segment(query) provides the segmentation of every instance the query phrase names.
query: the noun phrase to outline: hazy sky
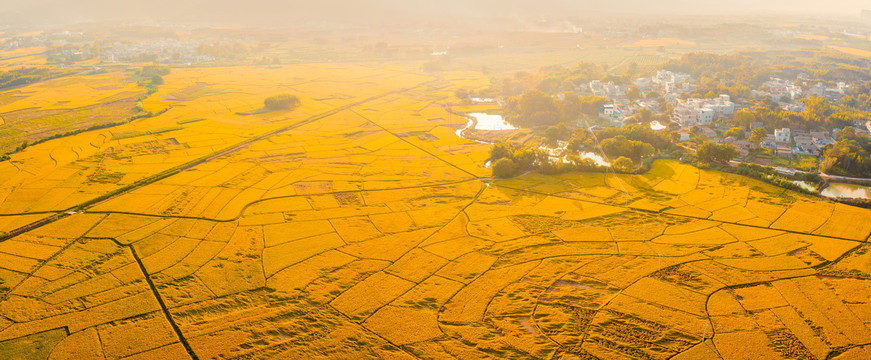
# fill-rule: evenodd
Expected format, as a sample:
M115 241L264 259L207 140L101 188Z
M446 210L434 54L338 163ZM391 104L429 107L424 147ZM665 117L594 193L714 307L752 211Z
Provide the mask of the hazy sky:
M0 0L0 19L8 23L23 22L42 25L96 21L130 21L153 20L208 22L235 24L266 24L271 25L294 22L341 22L350 21L366 23L388 22L398 20L438 20L445 17L467 16L472 17L505 17L568 16L595 13L630 14L713 14L779 13L857 16L862 8L871 8L871 2L864 0L617 0L534 0L530 1L508 0L312 0L305 1L291 0L29 0Z

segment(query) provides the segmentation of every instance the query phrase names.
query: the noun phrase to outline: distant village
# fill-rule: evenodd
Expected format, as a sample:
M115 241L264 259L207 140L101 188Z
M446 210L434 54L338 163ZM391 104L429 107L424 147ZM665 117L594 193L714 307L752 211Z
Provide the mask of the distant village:
M170 38L147 39L139 41L103 41L95 42L89 35L82 32L61 31L53 33L41 33L16 36L0 41L0 49L8 51L17 49L43 47L49 48L48 53L49 58L61 69L71 62L94 59L105 63L155 61L165 63L199 64L212 62L216 60L215 56L202 53L203 46L222 42L221 41L200 39L192 40L181 40Z
M683 95L699 89L689 74L660 70L653 77L635 79L634 84L641 92L641 100L629 101L630 86L595 80L590 82L588 91L594 95L606 98L610 101L599 110L599 117L611 126L620 127L631 121L631 117L645 108L656 114L663 114L663 109L674 109L668 114L671 124L654 124L658 129L671 128L679 133L681 142L689 141L694 134L720 144L728 143L738 147L742 160L753 150L761 148L770 149L777 157L792 158L799 155L819 157L824 146L835 142L838 129L829 129L825 131L807 131L787 128L767 129L767 135L759 143L724 135L730 128L741 127L734 119L735 112L747 108L746 104L737 103L727 95L721 95L711 98L687 98ZM800 113L806 109L800 98L814 95L826 98L829 102L836 102L846 95L849 86L843 82L839 82L836 87L827 87L822 83L808 84L803 74L794 81L772 77L758 90L751 91L753 98L768 96L778 102L784 111ZM852 125L857 133L871 134L871 122L856 122ZM763 127L762 122L755 122L743 128L745 134L749 135L754 129ZM661 94L658 100L647 97L652 91ZM667 103L670 107L665 107L661 102Z

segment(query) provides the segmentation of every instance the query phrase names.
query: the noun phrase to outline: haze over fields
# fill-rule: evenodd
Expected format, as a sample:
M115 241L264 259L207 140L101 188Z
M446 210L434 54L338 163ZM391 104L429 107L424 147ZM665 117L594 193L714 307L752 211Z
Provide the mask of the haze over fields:
M157 22L188 21L230 24L283 26L313 22L391 25L396 22L401 23L423 21L464 21L477 18L533 18L540 16L586 17L601 13L619 17L632 16L654 16L666 18L675 16L704 14L713 18L726 15L779 15L790 14L813 15L835 15L857 18L861 9L869 7L867 1L855 0L818 1L811 0L735 1L691 0L656 1L636 0L620 0L607 2L588 0L557 0L527 1L477 0L473 1L453 0L416 0L412 1L388 0L347 1L343 0L308 1L254 0L241 3L234 0L131 1L89 0L66 1L60 0L33 0L29 1L6 1L0 5L0 16L16 23L43 25L62 23L98 21L150 21Z

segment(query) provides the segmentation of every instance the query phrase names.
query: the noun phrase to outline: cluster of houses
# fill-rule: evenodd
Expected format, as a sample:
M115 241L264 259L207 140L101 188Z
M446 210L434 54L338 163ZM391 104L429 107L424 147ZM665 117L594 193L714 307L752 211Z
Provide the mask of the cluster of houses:
M700 125L706 125L712 123L714 119L735 113L735 105L731 100L730 95L721 95L713 99L702 99L692 98L685 100L678 100L674 107L674 111L672 117L672 121L679 123L682 127L690 127Z
M775 129L773 135L771 133L763 139L760 144L762 148L771 149L777 156L786 157L792 157L797 155L820 156L822 151L825 146L836 142L837 132L842 129L834 129L830 132L826 131L804 131L787 128ZM755 144L750 143L746 141L728 137L721 142L733 144L742 151L742 155L746 155L743 150L749 150L755 148ZM871 135L871 121L867 122L857 121L853 123L855 132ZM762 123L754 123L750 128L761 127Z
M848 85L844 82L839 82L835 88L827 88L823 83L819 82L808 90L808 95L814 95L824 97L828 100L834 102L840 101L846 94L847 90L849 89Z
M199 49L202 44L210 44L214 42L210 40L180 40L169 38L146 40L139 42L101 42L95 47L88 46L94 39L88 34L80 32L61 31L56 33L41 33L32 35L12 37L4 40L0 40L0 49L5 50L34 47L53 47L57 48L52 55L65 57L73 55L85 59L97 59L107 62L112 63L129 59L137 59L142 55L153 55L157 61L183 63L189 64L211 62L215 60L212 56L200 54Z
M627 93L629 89L627 86L616 84L613 82L603 83L598 80L592 80L589 85L590 89L594 95L604 97L614 101L628 99Z
M734 145L740 152L739 156L743 158L748 155L750 150L757 149L760 147L770 149L778 156L785 157L792 157L796 155L800 155L819 156L824 146L835 142L834 134L825 131L817 132L809 132L795 131L789 128L783 128L781 129L775 129L774 134L769 134L758 144L747 140L737 139L730 136L723 139L714 139L719 143L726 143ZM761 127L762 123L754 123L750 128Z
M5 50L14 50L23 48L63 46L69 44L83 42L87 40L84 33L80 32L62 31L53 33L40 33L22 36L16 36L4 39L0 44L0 49Z
M833 129L831 133L823 131L815 132L799 132L795 131L791 132L787 129L781 129L781 139L788 143L790 141L789 136L791 135L793 144L792 150L792 154L799 155L804 155L819 156L822 150L825 146L836 142L837 132L842 129ZM854 121L853 127L855 132L871 136L871 122ZM792 155L787 152L784 156ZM777 155L781 155L780 150ZM785 134L782 130L786 130Z
M804 110L803 105L794 102L805 96L817 96L822 97L834 102L838 101L845 96L850 87L844 82L840 82L834 87L827 87L821 82L811 85L806 82L801 86L792 81L782 79L772 76L769 81L764 83L761 90L752 90L750 94L754 97L770 96L773 99L786 103L784 110L796 112L800 112ZM808 76L800 73L796 81L800 81Z
M819 156L823 148L827 145L835 142L835 130L831 133L825 131L815 132L806 132L795 130L788 128L775 129L774 134L766 137L761 143L761 147L770 149L774 151L776 155L784 157L791 157L795 155L800 155Z
M754 97L762 97L767 96L777 100L788 100L791 102L800 99L803 95L803 89L792 81L781 79L776 77L772 77L769 81L765 82L762 87L765 90L752 90L750 94Z
M660 101L651 99L641 100L630 102L627 94L630 87L611 82L603 83L597 79L589 83L590 90L595 95L607 98L611 102L600 109L599 116L611 122L612 126L622 126L624 119L643 108L656 112L660 107ZM680 94L697 90L697 86L692 83L692 78L689 74L672 72L667 70L659 70L655 76L648 78L640 78L635 80L634 85L640 89L644 95L654 91L662 95L660 99L674 106L678 103Z
M660 101L664 101L674 108L670 119L683 129L679 132L681 141L690 141L690 129L695 129L696 133L719 143L728 143L738 147L742 158L748 155L750 151L761 147L771 149L777 156L790 157L798 155L819 156L826 145L835 143L838 130L808 132L787 128L777 129L758 143L732 137L721 138L717 135L729 131L730 125L715 123L716 119L735 114L741 107L734 103L729 95L723 94L711 99L687 98L679 95L698 90L690 75L662 70L652 77L636 79L633 84L642 90L642 95L655 91L663 96L658 100L637 100L630 103L627 93L630 88L624 85L595 81L589 82L589 89L593 94L607 98L610 102L599 109L599 117L609 121L611 126L623 126L625 120L644 107L656 113L660 108ZM849 86L842 81L834 87L828 87L821 83L812 84L802 80L807 79L808 75L799 75L795 81L786 80L773 76L758 90L752 90L753 97L769 96L780 103L783 110L794 112L803 112L806 108L799 100L807 96L819 96L833 102L839 101L849 92ZM857 132L871 134L871 120L870 122L853 124ZM749 135L752 130L764 124L756 122L744 131Z
M712 99L689 98L685 100L677 99L674 103L674 110L671 117L673 121L681 126L680 141L690 141L689 129L695 127L699 135L712 139L716 142L732 144L739 149L741 158L746 157L750 151L760 147L770 149L778 156L791 157L798 155L819 156L826 145L834 143L838 129L831 131L805 132L787 128L777 129L758 143L732 137L720 138L716 134L730 130L727 125L713 123L715 119L734 114L738 108L728 95L721 95ZM786 96L796 100L802 97L803 90L788 81L773 79L765 85L772 95ZM621 126L627 115L617 101L604 105L598 116L611 121L611 126ZM857 132L871 133L871 122L853 125ZM666 78L664 84L673 83L674 76L658 76L657 78ZM764 125L757 122L744 131L749 134L753 129ZM844 92L847 87L840 85L836 92ZM785 110L800 112L805 109L801 109ZM808 92L816 95L815 90ZM833 92L828 89L827 93Z
M157 56L156 60L162 62L179 62L189 64L211 62L215 60L211 55L198 54L200 46L209 42L198 40L191 40L181 41L174 39L157 39L159 40L144 41L136 43L116 42L101 44L101 50L99 56L101 60L112 63L126 59L136 58L141 55L148 54L153 54Z
M672 96L675 100L678 94L697 90L697 86L691 82L692 78L689 74L672 72L667 70L659 70L649 81L654 89L659 91L665 97L668 102ZM646 79L643 78L636 80L636 85L647 83ZM645 89L646 87L639 86L639 88Z
M659 101L650 99L642 100L630 101L627 94L629 90L628 86L614 84L613 82L605 83L594 79L589 85L591 92L595 95L606 98L611 102L599 110L599 117L610 121L611 125L618 127L622 126L625 119L643 108L655 112L659 110L660 105Z

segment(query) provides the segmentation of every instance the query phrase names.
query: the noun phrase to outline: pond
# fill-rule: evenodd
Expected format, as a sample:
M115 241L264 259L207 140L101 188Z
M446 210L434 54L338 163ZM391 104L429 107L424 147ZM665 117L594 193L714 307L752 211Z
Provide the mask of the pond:
M604 159L601 155L590 152L585 152L578 155L583 159L592 159L597 165L602 166L608 167L612 165Z
M557 147L552 147L544 145L539 147L540 150L544 150L552 160L564 163L568 162L567 156L563 156L567 148L568 143L564 141L557 141ZM601 155L591 152L582 152L577 155L582 159L592 159L597 165L606 167L610 166L610 163L606 161Z
M456 131L456 136L465 138L463 135L464 131L468 129L497 131L504 130L515 130L517 128L506 122L501 115L497 115L484 113L470 113L466 115L471 118L465 127ZM540 149L546 151L551 158L556 161L567 162L566 156L562 156L569 144L564 141L557 141L557 147L541 146ZM592 152L584 152L577 155L581 158L593 160L597 165L607 167L611 164L600 155ZM488 162L484 167L489 168L491 164ZM487 143L482 141L478 142Z
M801 181L793 180L792 183L800 187L805 190L812 192L816 192L816 186L806 181Z
M474 129L479 130L490 130L494 131L503 130L515 130L517 128L506 122L501 115L497 115L482 113L470 113L467 115L475 119ZM473 125L470 119L470 125L466 127L470 127Z
M837 183L830 183L820 194L826 197L835 198L868 199L871 195L871 187L853 184Z

